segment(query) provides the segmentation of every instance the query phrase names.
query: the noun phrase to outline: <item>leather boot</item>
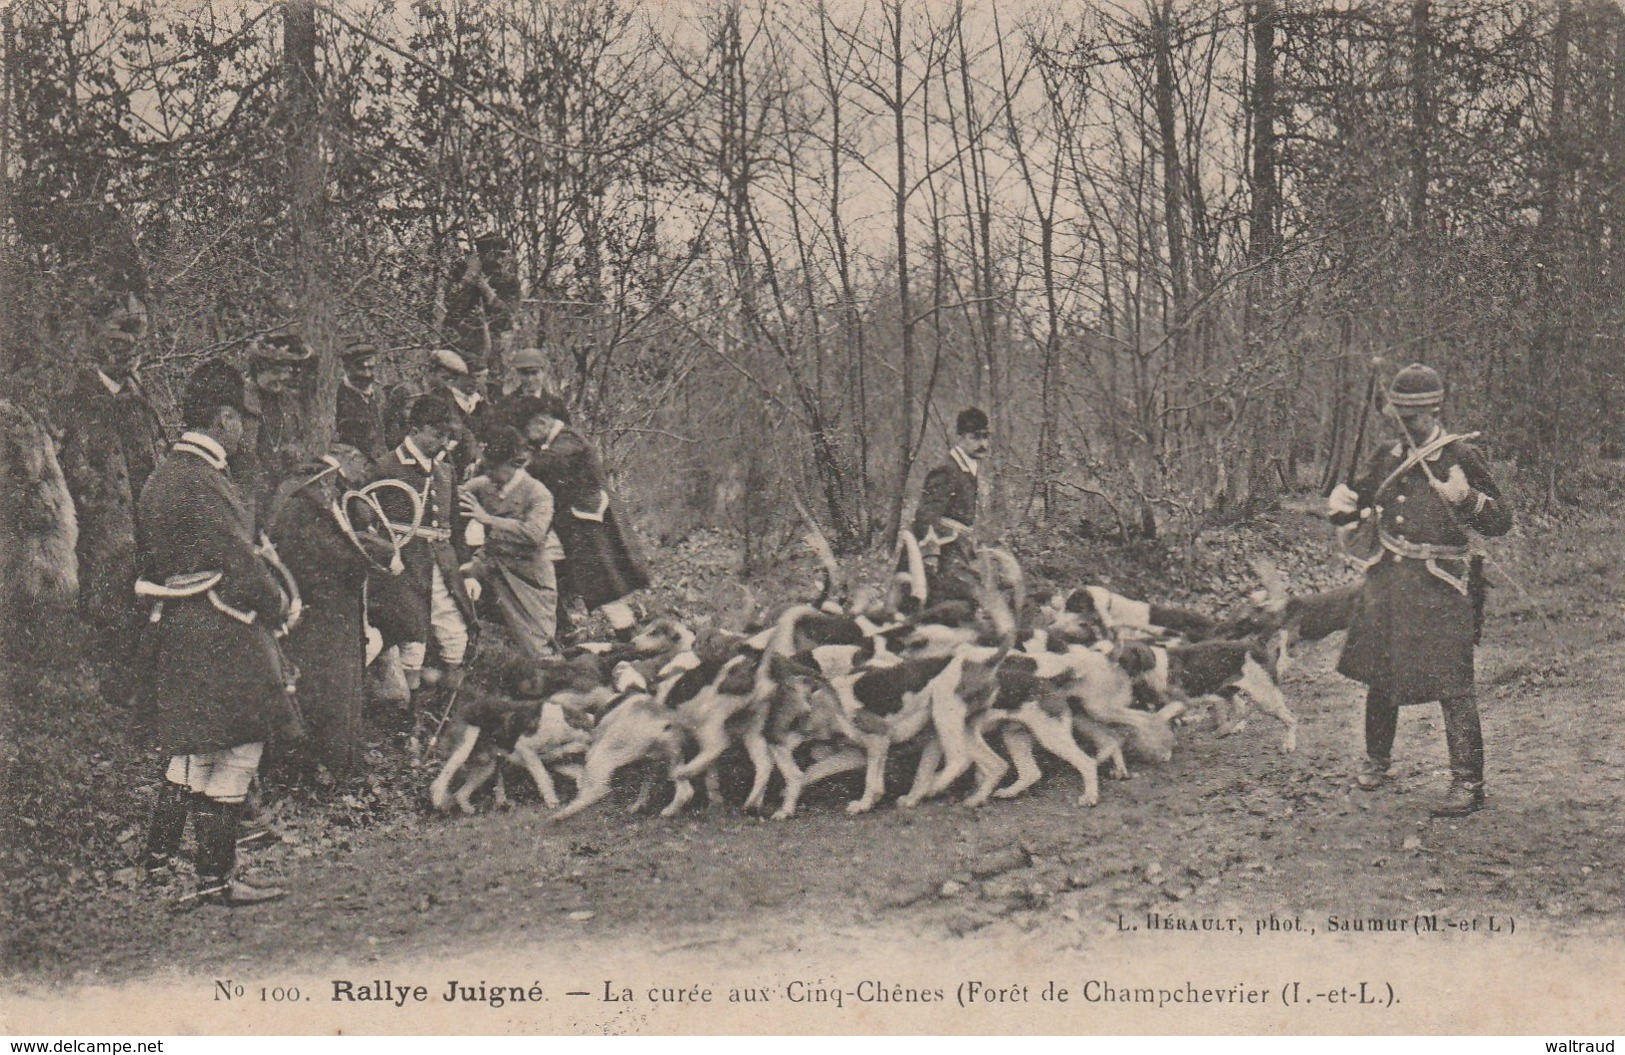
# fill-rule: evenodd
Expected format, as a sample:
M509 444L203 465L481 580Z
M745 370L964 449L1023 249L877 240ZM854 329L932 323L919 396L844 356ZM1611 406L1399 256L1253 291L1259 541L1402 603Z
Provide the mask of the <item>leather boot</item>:
M1431 816L1438 818L1464 817L1485 807L1484 783L1480 782L1472 783L1454 779L1443 801L1431 810Z
M236 842L240 828L242 804L206 800L206 804L199 807L194 818L198 840L198 900L203 903L217 904L232 908L249 906L285 897L286 891L274 886L255 886L235 877Z
M1445 798L1431 813L1436 817L1464 817L1484 807L1485 802L1484 783L1484 753L1481 726L1474 697L1470 693L1441 700L1452 778L1452 784Z
M191 811L192 794L188 789L164 779L161 783L149 830L143 861L143 867L149 879L156 880L166 878L173 859L178 853L188 817Z
M1364 761L1355 778L1357 784L1362 790L1372 791L1380 789L1387 781L1391 767L1391 761L1386 758L1377 758L1368 756Z

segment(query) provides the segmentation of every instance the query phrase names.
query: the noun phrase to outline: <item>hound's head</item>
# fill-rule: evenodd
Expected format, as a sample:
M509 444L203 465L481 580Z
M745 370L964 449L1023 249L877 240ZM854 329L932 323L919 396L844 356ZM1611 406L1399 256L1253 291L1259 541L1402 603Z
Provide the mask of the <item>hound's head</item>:
M671 617L661 617L650 623L631 639L630 645L639 652L648 655L664 654L687 650L693 646L695 635L686 625Z

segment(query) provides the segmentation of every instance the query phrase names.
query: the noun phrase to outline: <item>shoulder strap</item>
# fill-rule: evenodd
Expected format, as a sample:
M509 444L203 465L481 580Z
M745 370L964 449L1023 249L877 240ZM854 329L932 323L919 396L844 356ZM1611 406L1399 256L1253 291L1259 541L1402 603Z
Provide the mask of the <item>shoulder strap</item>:
M1418 464L1431 455L1456 442L1476 439L1481 433L1474 432L1462 434L1444 434L1419 448L1412 447L1407 456L1396 469L1389 473L1373 492L1373 496L1380 493L1412 467Z

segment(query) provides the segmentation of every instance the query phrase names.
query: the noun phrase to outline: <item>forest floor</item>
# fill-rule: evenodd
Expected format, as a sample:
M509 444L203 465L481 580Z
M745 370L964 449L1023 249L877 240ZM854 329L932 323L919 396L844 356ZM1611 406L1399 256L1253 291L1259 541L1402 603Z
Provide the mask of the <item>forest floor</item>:
M1296 754L1279 751L1281 729L1256 711L1245 730L1223 740L1202 723L1183 729L1174 760L1104 786L1097 808L1076 807L1077 777L1053 761L1032 793L972 811L949 800L851 818L840 809L856 783L828 782L786 823L701 807L672 820L627 813L629 794L559 826L531 795L505 811L436 818L421 801L426 778L407 775L344 792L348 804L286 803L270 818L282 841L245 852L250 875L286 884L285 902L236 912L210 907L180 913L132 880L130 868L156 763L150 758L92 761L92 782L128 780L123 803L86 821L120 860L64 866L89 839L52 861L36 847L7 857L0 1032L45 1028L93 997L120 1009L111 1020L216 1030L709 1030L733 1020L758 1029L1078 1029L1077 1021L1043 1019L1035 987L1029 1019L953 1019L932 1005L877 1010L856 996L859 979L927 987L940 978L953 1006L955 978L1060 970L1075 984L1112 964L1228 985L1291 962L1313 987L1312 966L1348 961L1426 993L1467 985L1468 1001L1436 1019L1404 1019L1410 1032L1437 1022L1460 1031L1527 1032L1470 1000L1474 985L1507 985L1512 962L1562 949L1578 987L1550 983L1571 997L1595 983L1619 993L1625 945L1625 786L1619 775L1625 755L1625 539L1610 518L1528 519L1496 549L1491 617L1478 656L1479 696L1489 760L1489 809L1464 820L1429 820L1428 809L1448 783L1442 725L1435 705L1403 711L1392 787L1367 794L1350 779L1361 748L1361 689L1332 671L1341 638L1302 648L1283 685L1301 723ZM1303 589L1334 564L1310 519L1287 515L1208 539L1209 557L1183 558L1187 594L1234 584L1248 551L1276 555ZM547 989L547 1006L482 1004L471 1021L334 1001L333 979L421 980L437 1008L448 978L476 978ZM646 989L668 980L760 985L775 1019L686 1018ZM1126 1017L1131 1009L1091 1009L1088 1030L1183 1031L1185 1020ZM1152 918L1236 920L1245 936L1148 932ZM1196 1032L1299 1028L1292 1019L1230 1012L1198 1023ZM1101 555L1069 566L1057 547L1030 560L1052 576L1104 574ZM1408 921L1405 933L1329 935L1336 918ZM1314 1021L1313 1032L1381 1031L1400 1020L1368 1017ZM688 593L716 557L698 546L682 558ZM301 1009L289 1010L256 989L302 981ZM795 998L823 986L845 994L845 1011ZM1412 934L1418 916L1435 918L1458 933ZM229 978L247 994L223 1002L214 982ZM634 1001L619 1001L620 975L640 981ZM1299 927L1287 935L1267 930L1270 919Z

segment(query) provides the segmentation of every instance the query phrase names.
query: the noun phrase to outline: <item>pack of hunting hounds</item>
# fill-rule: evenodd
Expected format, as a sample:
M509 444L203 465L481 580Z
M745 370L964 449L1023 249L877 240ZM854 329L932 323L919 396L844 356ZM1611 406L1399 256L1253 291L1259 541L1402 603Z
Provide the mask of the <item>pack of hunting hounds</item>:
M712 806L724 803L722 771L747 758L750 783L741 807L782 820L794 816L807 787L840 774L863 771L862 793L844 806L851 815L873 810L885 795L887 762L895 750L918 758L911 787L896 802L904 809L956 791L968 773L965 806L1018 796L1043 778L1042 758L1054 756L1082 777L1081 807L1099 803L1101 765L1116 779L1130 777L1129 760L1159 763L1171 759L1177 726L1200 710L1211 710L1219 736L1238 731L1253 706L1281 723L1281 751L1295 750L1297 722L1278 684L1291 645L1348 628L1359 585L1290 597L1272 567L1255 565L1263 582L1241 614L1222 622L1190 609L1130 599L1093 584L1029 599L1018 562L1004 550L986 548L979 555L974 598L923 605L904 617L875 590L860 587L844 597L826 573L824 595L741 631L695 630L670 617L657 617L610 642L587 644L502 686L502 693L464 700L450 753L429 789L434 809L476 811L474 796L495 777L494 802L504 804L503 771L516 766L528 773L554 821L605 803L618 784L640 788L634 810L670 788L660 816L672 817L689 806L699 782ZM561 796L560 779L574 785L574 797Z

